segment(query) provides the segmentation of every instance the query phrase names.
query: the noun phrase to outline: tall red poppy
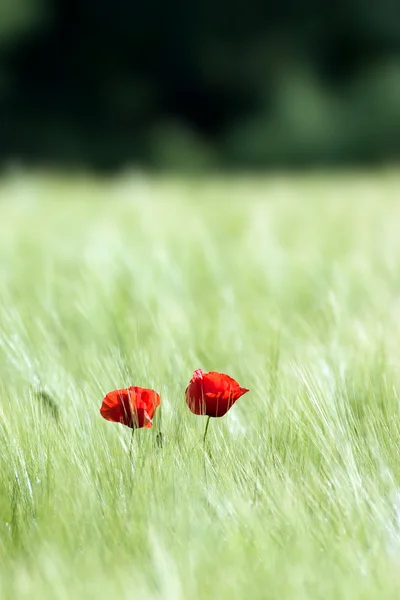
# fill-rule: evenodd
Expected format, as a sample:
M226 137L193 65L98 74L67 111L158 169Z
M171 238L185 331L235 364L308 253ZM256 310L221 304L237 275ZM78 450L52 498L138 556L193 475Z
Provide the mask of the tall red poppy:
M160 395L153 390L134 386L125 389L115 390L108 393L103 400L100 413L104 419L114 422L121 423L133 429L138 428L152 428L152 420L156 409L160 404Z
M226 414L236 401L249 390L240 386L233 378L225 374L214 372L205 373L202 369L197 369L193 374L185 393L188 406L193 413L199 415L206 415L210 417L220 417Z

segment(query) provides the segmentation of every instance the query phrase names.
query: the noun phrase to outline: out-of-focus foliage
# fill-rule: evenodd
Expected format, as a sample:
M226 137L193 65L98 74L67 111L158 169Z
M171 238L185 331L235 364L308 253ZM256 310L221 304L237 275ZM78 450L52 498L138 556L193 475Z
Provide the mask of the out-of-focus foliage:
M0 9L0 157L4 159L111 168L134 162L155 167L201 169L216 165L254 167L395 160L400 157L400 10L397 0L348 0L329 5L312 0L249 0L245 2L198 0L187 2L84 0L1 0Z
M2 0L0 4L0 50L3 50L5 46L14 42L18 43L18 39L23 35L36 29L42 24L47 15L42 0Z

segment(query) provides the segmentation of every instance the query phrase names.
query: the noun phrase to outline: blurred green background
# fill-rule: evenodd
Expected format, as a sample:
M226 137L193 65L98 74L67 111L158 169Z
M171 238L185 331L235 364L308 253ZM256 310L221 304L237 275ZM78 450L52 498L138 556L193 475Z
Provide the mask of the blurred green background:
M197 0L186 2L147 0L0 0L0 164L18 163L54 167L86 167L107 171L133 164L147 168L193 170L369 164L396 162L400 154L400 9L398 0L343 0L329 5L315 0L248 0L244 2Z

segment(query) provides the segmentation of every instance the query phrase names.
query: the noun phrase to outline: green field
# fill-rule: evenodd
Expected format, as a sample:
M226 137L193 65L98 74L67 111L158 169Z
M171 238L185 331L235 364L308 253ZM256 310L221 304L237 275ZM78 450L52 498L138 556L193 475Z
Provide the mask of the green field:
M211 600L399 599L400 586L400 177L390 170L372 175L315 175L203 180L152 179L133 174L113 180L12 175L0 182L0 599L5 600ZM195 368L226 372L250 389L224 418L211 420L206 449L201 443L206 419L191 414L185 403L184 390ZM136 430L130 458L131 429L103 420L98 412L105 392L132 384L156 389L163 399L152 430ZM163 448L155 443L158 431L163 433Z

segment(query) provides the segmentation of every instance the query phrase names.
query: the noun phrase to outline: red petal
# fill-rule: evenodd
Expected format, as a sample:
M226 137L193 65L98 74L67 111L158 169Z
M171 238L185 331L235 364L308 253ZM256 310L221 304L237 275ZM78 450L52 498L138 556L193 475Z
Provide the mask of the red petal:
M132 386L127 389L116 390L108 393L103 400L100 410L101 415L108 421L121 423L132 428L151 428L153 415L156 409L160 404L160 396L154 390Z
M200 370L195 371L189 384L186 390L186 400L190 410L196 414L217 417L225 415L238 398L250 390L241 387L234 379L225 374L214 372L205 373Z
M138 403L139 399L148 414L150 421L153 417L156 409L161 403L160 396L158 393L151 389L142 388L137 386L132 386L128 389L134 391Z

